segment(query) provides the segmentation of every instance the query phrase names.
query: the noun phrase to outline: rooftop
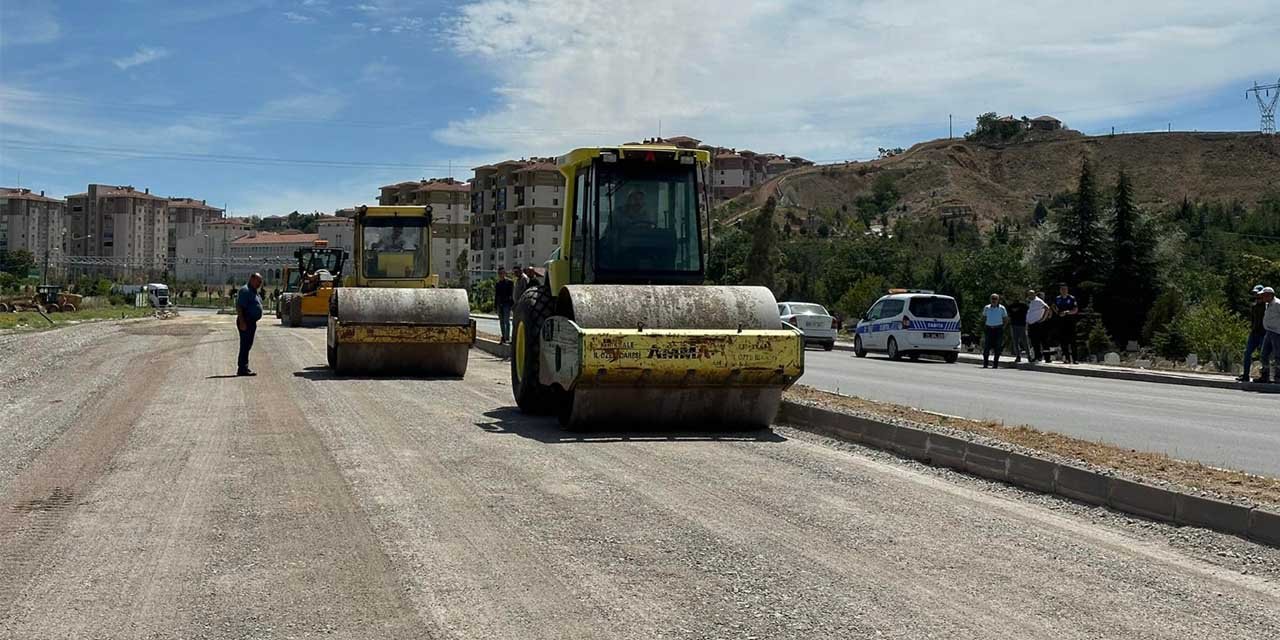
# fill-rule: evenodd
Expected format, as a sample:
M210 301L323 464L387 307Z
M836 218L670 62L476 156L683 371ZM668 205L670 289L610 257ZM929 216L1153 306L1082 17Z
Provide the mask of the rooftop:
M47 202L62 203L65 201L59 199L45 196L43 192L37 193L33 193L30 189L22 188L18 188L0 187L0 196L9 199L16 199Z
M125 197L163 200L167 201L167 198L149 193L149 189L142 191L137 191L133 186L118 186L98 185L100 188L97 193L98 197Z
M310 245L320 238L319 234L298 233L295 229L293 233L284 232L280 233L268 232L260 232L243 236L232 241L231 244L235 246L270 244L305 244Z
M171 198L168 199L171 206L181 208L190 208L217 211L222 211L222 209L209 205L203 200L197 200L193 198Z

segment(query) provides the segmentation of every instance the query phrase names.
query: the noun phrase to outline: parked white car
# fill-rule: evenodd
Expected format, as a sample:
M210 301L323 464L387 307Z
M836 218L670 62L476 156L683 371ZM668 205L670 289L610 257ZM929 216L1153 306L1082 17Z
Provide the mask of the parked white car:
M921 355L933 355L943 357L947 363L955 363L961 348L961 319L955 298L923 290L903 290L895 289L875 302L857 325L855 340L855 356L865 357L868 352L883 352L896 361L904 355L915 361Z
M806 344L820 344L827 352L834 348L837 330L837 323L824 307L818 304L797 302L783 302L778 304L779 313L783 322L793 325L803 332Z

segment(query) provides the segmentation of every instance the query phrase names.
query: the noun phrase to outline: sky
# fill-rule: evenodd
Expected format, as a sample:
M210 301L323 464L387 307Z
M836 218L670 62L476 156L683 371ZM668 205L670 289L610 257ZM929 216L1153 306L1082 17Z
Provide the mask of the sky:
M722 146L802 156L819 162L874 158L879 147L902 147L947 135L950 115L956 136L970 129L977 114L1054 115L1084 133L1165 130L1258 130L1259 113L1244 89L1280 78L1276 56L1280 17L1273 0L1074 2L943 0L699 0L474 0L468 1L344 0L0 0L0 185L26 187L60 196L83 191L88 183L129 184L164 195L205 199L237 216L333 209L376 200L380 184L450 175L466 180L473 166L507 158L558 155L576 146L614 144L659 135L688 135Z

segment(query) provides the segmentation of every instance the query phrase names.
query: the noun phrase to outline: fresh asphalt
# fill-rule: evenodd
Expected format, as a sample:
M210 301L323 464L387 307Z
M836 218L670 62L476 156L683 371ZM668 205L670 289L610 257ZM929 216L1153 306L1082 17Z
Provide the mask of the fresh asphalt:
M1016 369L983 370L979 364L947 364L934 360L894 362L876 354L860 360L850 352L810 349L806 355L806 371L800 383L824 390L966 418L998 421L1010 425L1026 425L1076 437L1271 476L1280 476L1280 404L1276 396L1234 390L1071 376ZM495 319L477 318L477 330L494 335L500 333Z

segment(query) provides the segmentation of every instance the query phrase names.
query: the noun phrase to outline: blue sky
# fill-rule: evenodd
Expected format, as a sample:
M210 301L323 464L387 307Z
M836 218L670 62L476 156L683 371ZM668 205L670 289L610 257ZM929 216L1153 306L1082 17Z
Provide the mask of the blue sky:
M692 135L717 144L831 160L866 158L879 146L901 146L946 134L949 112L961 134L981 111L1033 115L1049 113L1088 133L1165 129L1254 130L1258 109L1242 93L1254 81L1275 82L1280 70L1273 58L1280 19L1268 1L991 2L940 0L815 3L810 0L733 1L479 0L458 3L397 0L223 0L219 2L6 0L0 3L0 185L23 185L61 195L81 191L88 182L131 184L167 195L204 198L241 215L332 209L374 199L379 184L450 173L465 180L471 166L506 157L561 153L575 145L614 143L658 133Z

